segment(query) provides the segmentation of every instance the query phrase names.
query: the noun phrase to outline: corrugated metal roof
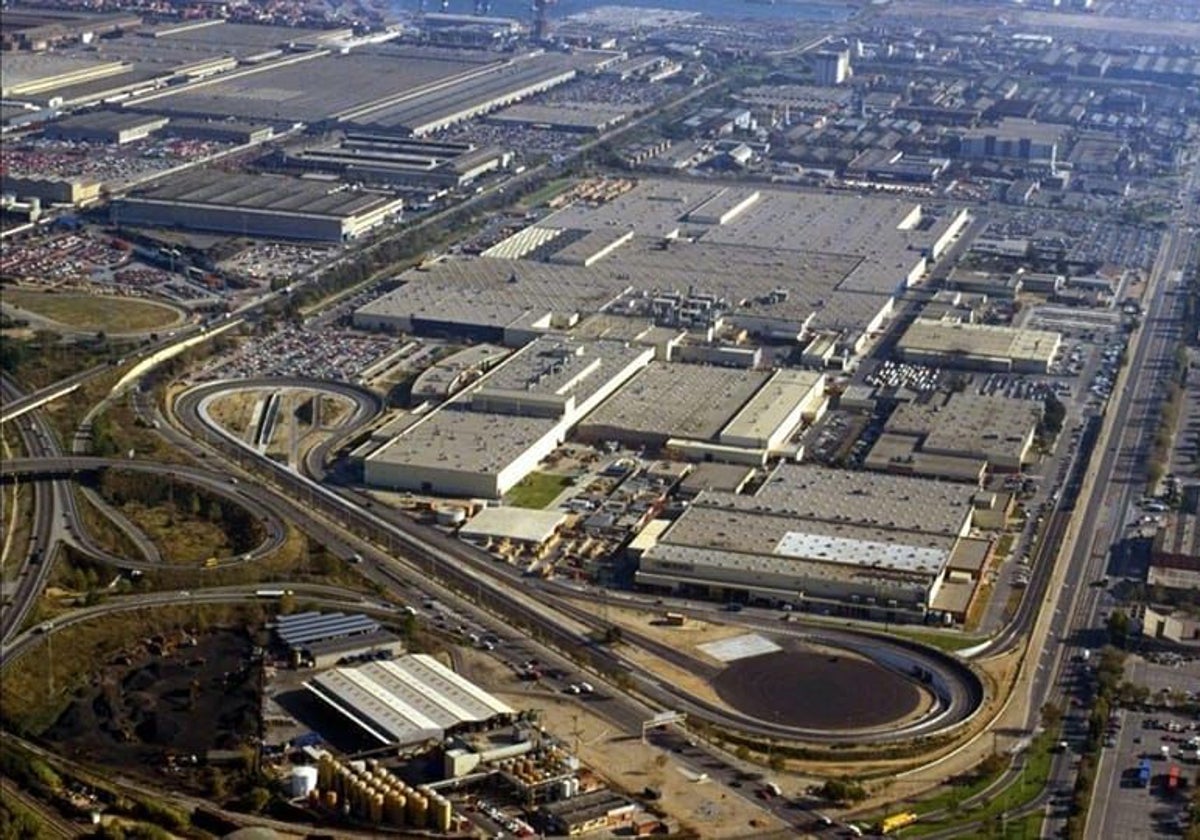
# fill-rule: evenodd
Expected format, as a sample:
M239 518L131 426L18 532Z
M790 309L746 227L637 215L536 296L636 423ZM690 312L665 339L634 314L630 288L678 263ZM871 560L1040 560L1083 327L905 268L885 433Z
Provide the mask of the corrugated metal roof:
M375 621L362 614L347 615L339 612L330 614L310 613L281 617L278 622L277 633L283 642L291 647L298 647L312 642L354 634L376 632L381 626Z
M339 668L319 675L306 683L306 687L384 743L410 744L442 735L444 730L463 723L486 721L498 715L514 713L510 707L427 655L410 655L394 661L374 662L354 668Z

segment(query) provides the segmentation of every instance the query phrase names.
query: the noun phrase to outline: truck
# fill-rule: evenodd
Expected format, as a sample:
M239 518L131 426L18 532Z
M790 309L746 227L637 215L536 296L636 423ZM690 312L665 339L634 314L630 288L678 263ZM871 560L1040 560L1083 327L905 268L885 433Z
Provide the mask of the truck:
M885 835L915 823L918 819L918 815L914 812L902 812L886 817L881 821L878 827L879 833Z

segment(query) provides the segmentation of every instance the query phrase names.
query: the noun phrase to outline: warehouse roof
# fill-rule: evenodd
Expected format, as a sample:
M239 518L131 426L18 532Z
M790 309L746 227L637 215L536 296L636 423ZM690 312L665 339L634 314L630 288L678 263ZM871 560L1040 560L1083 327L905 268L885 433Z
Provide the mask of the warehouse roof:
M564 512L555 510L537 510L514 507L499 506L484 508L459 530L459 535L464 538L480 538L507 539L515 542L540 545L550 539L567 517Z
M743 552L752 554L775 555L874 566L886 556L888 547L894 547L904 553L917 550L932 552L946 561L956 539L946 535L903 532L877 525L823 520L763 510L710 506L711 494L705 494L684 513L662 539L663 543ZM858 546L852 551L846 546Z
M611 378L647 352L647 348L613 340L581 341L564 335L547 335L539 337L512 355L487 376L473 391L480 394L497 393L520 393L552 395L563 397L574 396L577 405L582 405L610 382Z
M899 340L898 347L901 351L907 350L948 355L960 354L985 358L1049 361L1057 351L1061 340L1060 334L1056 332L1015 328L1005 326L942 321L917 318Z
M394 200L390 197L368 192L352 190L343 185L272 175L252 175L204 170L167 180L160 185L135 194L134 199L140 201L201 205L341 218L349 218L369 211Z
M713 439L717 434L767 380L770 373L760 371L658 362L653 362L585 419L582 428L619 428L633 433L703 440Z
M484 722L501 715L512 715L513 709L428 655L414 654L393 661L375 662L353 668L338 668L315 677L304 685L309 689L384 744L410 744L441 737L445 730L466 723Z
M965 485L912 477L830 469L816 466L784 463L778 467L755 496L714 493L702 494L693 504L791 515L804 518L932 535L958 536L970 514L976 489Z
M1023 456L1040 419L1040 405L1035 402L995 395L982 395L959 393L950 396L944 404L937 401L921 404L910 402L899 404L885 426L888 432L925 437L923 448L932 452L1011 459Z
M644 554L638 574L640 580L646 573L673 579L684 577L698 581L707 581L716 586L726 587L732 585L728 576L731 572L745 572L755 576L803 577L843 583L859 583L872 580L887 581L890 587L909 587L923 598L936 573L925 571L906 571L772 554L748 553L723 548L719 549L663 543L659 543ZM769 586L771 581L758 579L754 585L758 587Z
M307 612L298 614L279 616L276 631L282 641L290 647L300 647L316 641L356 634L373 632L379 630L379 624L365 615L357 614Z
M75 114L54 122L52 128L109 131L118 131L166 122L167 118L154 115L145 115L122 111L99 110Z
M825 377L824 373L789 369L782 369L775 372L767 383L755 393L746 404L721 432L722 437L730 436L756 438L764 441L773 435L798 406L806 403L813 395L813 391L824 390Z
M457 404L436 412L369 456L369 460L386 463L398 463L411 466L489 474L497 473L508 466L542 436L552 432L558 422L557 418L507 415L470 411Z

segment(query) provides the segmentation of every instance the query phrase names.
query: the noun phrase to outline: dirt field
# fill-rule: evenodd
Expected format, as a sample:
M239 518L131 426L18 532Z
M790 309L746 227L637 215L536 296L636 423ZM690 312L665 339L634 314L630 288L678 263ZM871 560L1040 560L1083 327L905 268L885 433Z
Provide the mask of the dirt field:
M8 288L5 292L5 303L72 328L102 330L114 333L143 332L170 326L183 321L179 311L167 305L128 298L78 294L50 294Z
M586 705L553 693L530 690L515 690L522 685L511 672L495 661L475 651L463 650L459 656L465 674L517 709L539 709L546 729L571 743L578 739L580 757L584 763L608 779L612 786L630 792L637 792L649 785L662 789L661 806L683 825L693 827L701 838L717 840L728 838L762 838L786 826L742 797L722 793L719 787L691 779L669 753L641 743L640 738L615 731L610 724L590 711Z
M210 413L213 419L221 426L240 437L244 437L254 413L255 407L262 396L262 392L254 391L240 391L223 395L213 400L210 404Z
M785 650L732 662L715 680L716 691L732 706L759 719L810 729L849 730L880 726L912 714L920 702L920 692L912 682L867 660L843 655L821 653L790 644Z
M90 685L78 695L43 736L68 754L127 770L162 772L166 755L203 757L209 749L234 749L248 741L257 731L258 701L258 668L248 660L253 643L242 633L220 631L200 637L195 646L172 647L173 638L142 647L134 658L120 654L98 668Z

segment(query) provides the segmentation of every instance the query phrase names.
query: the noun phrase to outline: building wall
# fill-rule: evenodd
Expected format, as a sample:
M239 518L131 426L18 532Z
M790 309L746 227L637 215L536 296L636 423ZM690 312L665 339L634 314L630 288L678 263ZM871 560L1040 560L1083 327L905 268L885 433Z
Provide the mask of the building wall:
M851 577L846 570L836 575L820 574L826 564L798 559L792 564L794 571L789 574L778 574L713 566L691 567L659 557L651 550L640 561L637 579L639 583L654 585L644 578L648 575L656 575L673 582L676 587L707 587L711 596L724 599L730 590L781 598L780 593L794 593L797 601L807 598L867 605L872 598L876 605L885 607L894 599L896 606L911 609L926 608L935 596L941 578L904 578L864 569L861 574Z
M339 242L347 231L344 220L331 217L304 216L297 214L218 207L207 207L129 198L122 201L113 211L114 221L124 224L139 224L288 239Z

